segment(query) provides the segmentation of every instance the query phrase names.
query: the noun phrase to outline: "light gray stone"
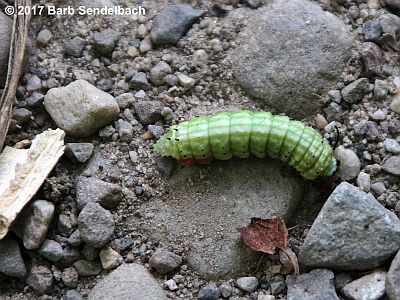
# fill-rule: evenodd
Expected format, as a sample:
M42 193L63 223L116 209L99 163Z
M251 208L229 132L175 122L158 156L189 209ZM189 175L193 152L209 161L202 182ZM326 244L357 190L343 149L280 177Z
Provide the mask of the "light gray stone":
M99 255L103 269L108 270L113 269L119 266L123 261L123 257L117 252L110 247L106 247L101 250Z
M150 74L150 79L153 84L157 85L161 85L165 82L164 77L169 74L172 73L172 70L168 63L164 62L165 61L161 61L151 69Z
M258 284L258 279L255 277L241 277L236 280L236 285L241 289L245 291L250 293L254 291L257 288Z
M52 39L53 35L51 31L47 29L44 29L40 31L37 36L37 40L40 44L45 45L47 45L51 39Z
M123 264L116 269L99 282L96 285L90 293L88 297L89 300L101 300L116 299L135 300L139 299L154 300L167 300L167 297L157 282L149 272L143 266L136 264Z
M55 88L49 90L45 96L44 104L47 111L57 125L71 135L78 136L88 136L94 133L100 128L106 125L119 115L119 110L118 104L110 94L102 91L84 80L76 80L65 87Z
M333 284L334 274L332 271L325 269L315 269L308 273L302 274L299 276L297 278L291 275L287 276L286 281L287 289L287 300L339 300L339 297L337 295Z
M382 206L373 196L362 191L348 183L342 182L329 197L311 228L300 250L298 262L305 267L325 267L337 270L367 270L378 266L395 253L400 246L400 221L395 214Z
M318 96L324 94L338 79L349 57L352 41L352 37L344 23L332 14L322 10L318 4L305 0L275 0L267 2L263 7L256 10L247 18L248 24L241 33L238 42L240 46L231 53L230 58L233 68L234 74L242 88L251 96L265 102L268 108L272 108L298 118L307 117L320 111L323 104Z
M360 172L358 175L357 180L357 184L360 189L366 192L369 192L371 185L370 180L370 176L369 174L364 172Z
M398 141L393 139L385 139L384 144L384 148L385 146L386 151L390 152L394 154L400 154L400 145Z
M386 293L390 300L396 300L400 299L400 251L399 251L393 260L387 274L386 285Z
M351 299L358 300L376 300L380 299L384 296L385 292L385 284L387 272L383 271L375 271L372 273L364 276L346 285L342 290L343 294L347 297Z
M153 25L151 32L151 39L155 45L176 44L180 39L188 30L192 25L205 11L197 9L195 9L189 5L183 4L178 4L176 5L170 5L162 11L154 18Z
M400 156L391 156L382 163L382 170L392 175L399 176L400 176Z
M171 196L164 200L160 199L155 199L142 205L140 211L144 217L139 219L134 217L130 221L141 228L154 240L172 243L183 241L191 245L187 258L188 264L203 276L207 278L218 278L235 276L257 265L259 258L259 253L252 251L241 242L240 235L236 228L247 226L252 217L269 218L276 216L281 216L289 220L301 198L304 182L291 168L280 162L266 159L260 160L250 158L245 160L217 161L208 166L193 166L179 170L167 181L166 189Z

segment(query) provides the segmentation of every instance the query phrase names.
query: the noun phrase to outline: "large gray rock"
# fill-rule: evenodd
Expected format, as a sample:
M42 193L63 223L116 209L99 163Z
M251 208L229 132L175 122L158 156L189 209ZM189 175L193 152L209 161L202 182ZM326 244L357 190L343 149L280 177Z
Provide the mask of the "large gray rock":
M399 251L393 260L390 267L387 275L386 284L386 293L390 300L396 300L400 299L400 251Z
M164 199L158 199L144 204L140 210L144 219L134 218L130 219L137 227L137 223L152 239L164 241L167 243L184 242L191 246L187 259L188 263L203 276L209 278L217 278L226 277L244 272L248 268L254 267L259 262L259 254L252 251L242 243L237 228L247 226L252 217L269 218L276 216L283 216L288 220L293 213L298 203L301 198L304 182L291 168L277 161L269 160L248 159L244 160L235 159L230 161L216 161L208 166L192 166L180 170L167 181L167 190L170 196Z
M340 270L366 270L378 266L395 253L400 248L400 221L394 213L386 209L376 201L374 197L343 181L333 192L323 207L308 234L300 250L299 257L300 264L306 267L325 267Z
M20 249L18 243L14 240L10 238L6 237L0 241L0 274L3 274L12 277L22 278L25 277L27 272L26 267L21 255Z
M334 275L332 271L325 269L317 269L308 273L302 274L296 278L295 276L289 275L286 280L286 284L288 288L287 295L287 300L339 300L339 297L337 296L333 282L334 278Z
M0 12L0 41L1 39L0 46L0 87L3 87L5 83L7 71L9 53L9 49L11 40L12 26L12 19L10 18L1 11Z
M266 103L268 108L274 108L278 111L297 117L307 117L319 111L322 105L318 95L324 94L338 79L349 57L352 41L352 37L344 23L332 14L322 10L320 6L308 0L274 0L268 2L249 17L248 26L243 30L239 40L240 46L232 52L230 57L233 65L234 74L242 88L250 95Z
M93 300L123 299L128 300L137 300L141 299L152 300L167 300L167 298L163 291L151 274L142 266L138 264L124 264L119 267L108 275L96 285L90 293L88 299Z
M107 93L97 88L84 80L77 80L65 87L50 89L45 96L44 104L47 111L57 125L71 135L78 136L88 136L94 133L100 128L107 124L119 115L119 107L114 97Z
M177 5L170 5L156 16L153 22L153 27L151 33L151 38L154 44L157 45L174 44L178 42L179 40L199 17L205 12L202 10L195 9L189 5L183 4L179 4Z

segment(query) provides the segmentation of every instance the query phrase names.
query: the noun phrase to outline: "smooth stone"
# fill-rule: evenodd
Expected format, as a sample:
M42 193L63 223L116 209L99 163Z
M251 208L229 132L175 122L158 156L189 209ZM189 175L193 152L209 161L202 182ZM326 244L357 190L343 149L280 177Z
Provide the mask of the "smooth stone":
M394 154L400 154L400 145L398 141L393 139L385 139L383 143L386 150L386 151L390 152Z
M390 109L394 111L395 112L400 115L400 93L399 93L394 96L390 105Z
M152 275L146 270L146 268L138 264L123 264L109 274L96 284L95 286L89 294L88 300L104 300L115 299L136 300L140 299L153 300L167 300L166 295Z
M161 274L165 274L170 272L176 269L182 262L182 258L178 255L165 249L159 248L154 253L149 259L149 263L152 268L156 269L157 272Z
M333 192L326 202L312 226L300 250L298 258L301 265L308 268L324 267L336 270L367 270L379 266L400 248L400 221L395 214L385 208L370 194L366 193L346 182L342 182Z
M334 153L337 160L340 161L339 170L339 176L344 180L349 180L357 177L360 171L361 167L361 162L357 155L354 151L350 149L346 149L342 146L339 146L339 147L335 149Z
M241 277L236 280L236 285L241 289L245 291L250 293L254 291L257 288L258 284L258 279L255 277Z
M117 252L110 247L106 247L106 248L101 249L99 256L100 256L100 259L103 269L107 270L114 269L120 265L123 261L123 257Z
M118 116L119 112L118 104L114 97L83 80L77 80L64 87L50 89L45 96L44 104L47 111L57 125L71 135L85 137L94 134L97 130L110 122Z
M57 262L58 261L63 257L64 253L61 244L53 240L45 240L42 245L39 251L40 254L47 259L53 262Z
M55 207L53 203L45 200L36 200L23 210L23 218L19 219L22 223L21 222L22 233L22 237L23 243L25 248L30 250L39 248L43 242L46 238L49 227L54 217Z
M332 271L325 269L315 269L308 273L301 274L297 278L289 274L286 279L286 284L288 288L287 293L287 300L317 300L321 299L326 300L340 300L336 293L335 288L333 284L334 274Z
M208 166L193 166L179 170L166 181L166 188L171 196L164 199L155 199L143 204L139 210L142 217L134 217L129 220L140 228L154 240L169 243L179 238L191 245L187 258L188 264L203 277L210 278L219 278L235 276L258 264L260 254L251 250L241 242L240 234L236 229L248 225L252 217L267 218L281 216L289 220L296 208L301 198L304 182L294 170L282 163L274 160L249 158L245 160L235 159L228 161L216 161Z
M384 296L385 292L385 282L387 273L384 271L376 271L364 276L344 286L342 290L343 294L347 297L351 299L358 300L377 300Z
M233 73L239 84L249 95L259 100L268 107L297 118L307 117L320 111L323 105L318 95L322 95L328 91L330 86L336 83L348 61L353 38L345 24L334 15L321 9L319 5L313 2L305 0L273 0L256 10L235 10L229 14L242 20L247 12L246 19L247 24L240 34L237 41L240 46L231 52L229 57L233 67ZM232 24L238 23L233 19Z

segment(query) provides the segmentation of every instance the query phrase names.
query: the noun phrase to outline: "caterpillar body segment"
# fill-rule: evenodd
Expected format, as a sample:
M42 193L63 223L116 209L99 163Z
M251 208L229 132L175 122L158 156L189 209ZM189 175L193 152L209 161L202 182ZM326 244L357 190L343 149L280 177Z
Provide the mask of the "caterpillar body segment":
M170 156L180 161L187 161L191 159L198 161L206 161L211 157L221 160L227 160L233 157L246 158L253 155L261 159L267 155L272 158L277 158L291 165L304 177L308 179L314 179L320 176L331 176L336 169L336 161L331 147L321 136L317 131L299 121L291 120L287 116L273 115L269 112L254 112L242 110L244 111L218 113L211 116L197 117L170 127L168 132L159 139L155 145L154 150L162 156Z

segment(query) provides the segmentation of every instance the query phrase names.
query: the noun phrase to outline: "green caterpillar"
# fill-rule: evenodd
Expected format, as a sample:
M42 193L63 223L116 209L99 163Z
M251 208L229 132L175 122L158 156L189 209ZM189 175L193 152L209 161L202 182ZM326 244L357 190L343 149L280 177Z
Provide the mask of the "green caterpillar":
M220 160L227 160L233 157L246 158L251 154L261 159L267 155L272 158L278 158L292 166L305 178L312 180L320 176L332 176L336 169L336 161L331 147L321 136L317 131L299 121L291 120L286 116L273 115L269 112L236 111L238 112L224 112L215 114L211 116L199 117L171 126L166 134L161 137L154 146L154 151L163 156L170 156L182 162L203 161L213 157Z

